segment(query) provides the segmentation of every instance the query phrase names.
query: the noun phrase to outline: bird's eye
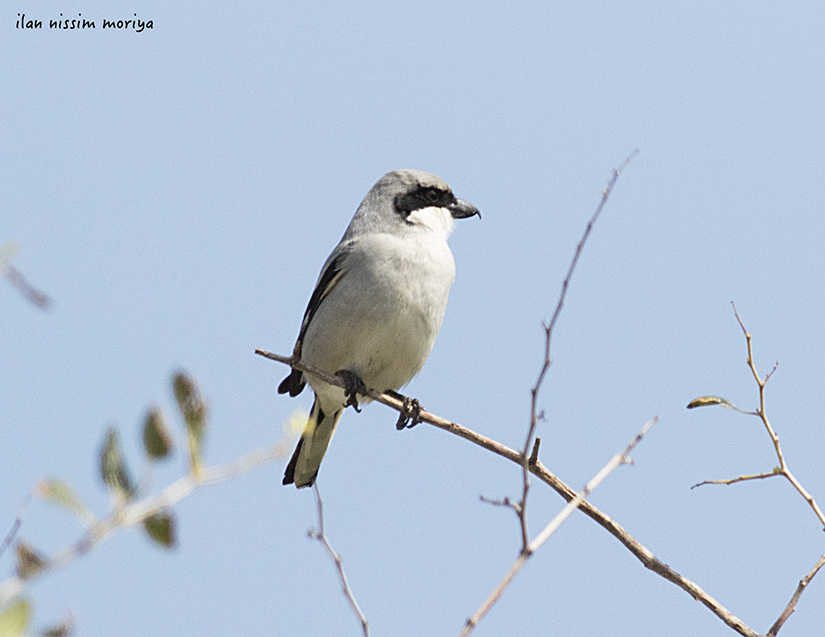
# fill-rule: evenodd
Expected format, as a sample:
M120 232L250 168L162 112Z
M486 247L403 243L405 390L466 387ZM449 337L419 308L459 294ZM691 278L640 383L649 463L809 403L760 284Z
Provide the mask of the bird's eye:
M425 201L432 204L438 202L441 192L433 188L429 188L423 191Z

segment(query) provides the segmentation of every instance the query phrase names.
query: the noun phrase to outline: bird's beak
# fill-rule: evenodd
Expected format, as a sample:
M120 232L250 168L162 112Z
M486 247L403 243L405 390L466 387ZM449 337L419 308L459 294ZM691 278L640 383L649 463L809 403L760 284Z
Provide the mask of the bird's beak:
M481 218L480 212L474 205L467 201L459 199L456 199L455 203L448 206L449 211L454 219L458 219L471 217L477 215Z

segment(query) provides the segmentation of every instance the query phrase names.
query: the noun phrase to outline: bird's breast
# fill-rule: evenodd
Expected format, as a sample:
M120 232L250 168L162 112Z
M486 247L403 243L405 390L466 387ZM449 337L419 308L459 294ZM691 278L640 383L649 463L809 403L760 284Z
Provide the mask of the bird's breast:
M369 387L380 390L398 389L410 381L420 370L429 354L441 325L455 271L453 257L445 241L383 235L377 235L359 240L348 257L345 271L337 285L321 304L307 330L303 346L303 357L309 363L332 373L343 368L357 373Z

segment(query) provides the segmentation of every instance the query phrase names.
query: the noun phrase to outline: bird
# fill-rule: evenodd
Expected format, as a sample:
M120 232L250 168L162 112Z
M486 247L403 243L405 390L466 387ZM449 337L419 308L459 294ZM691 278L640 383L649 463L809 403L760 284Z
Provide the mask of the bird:
M295 397L309 384L316 396L305 427L284 473L283 484L300 488L313 486L326 451L346 406L359 407L354 392L365 386L380 392L396 393L420 372L432 348L441 326L455 273L455 263L447 241L456 220L481 215L475 205L455 197L449 186L438 176L419 170L406 169L389 172L376 182L360 204L342 238L324 264L303 317L293 356L318 369L344 377L346 389L328 384L316 376L293 369L280 384L277 392ZM362 405L370 401L363 396Z

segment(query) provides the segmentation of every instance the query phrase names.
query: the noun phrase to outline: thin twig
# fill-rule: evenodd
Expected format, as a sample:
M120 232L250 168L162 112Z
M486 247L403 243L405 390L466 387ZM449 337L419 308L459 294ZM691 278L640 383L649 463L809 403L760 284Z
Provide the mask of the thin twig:
M45 310L50 309L51 303L50 297L30 284L19 270L8 262L4 265L0 264L0 273L29 301L40 309Z
M310 530L308 534L310 538L319 540L323 545L330 556L333 560L339 576L345 596L362 626L364 637L369 637L368 623L366 617L360 608L352 592L345 574L341 558L332 547L325 533L324 527L323 508L323 504L318 487L316 482L314 487L316 496L318 515L318 530Z
M729 485L740 482L745 481L770 478L783 475L775 470L774 472L744 476L740 476L736 478L723 480L705 480L695 484L690 487L692 489L706 485Z
M578 508L615 537L647 568L681 588L692 597L703 604L726 624L744 637L761 637L696 584L656 558L651 551L641 544L613 519L585 500ZM523 456L520 452L458 424L430 413L423 409L420 413L420 422L426 422L436 427L465 439L474 444L521 466ZM322 371L292 356L287 357L257 349L256 353L266 358L289 365L300 371L311 373L327 383L343 388L343 380L339 377ZM530 472L544 482L569 502L578 494L538 461L530 464ZM400 412L404 409L403 402L395 397L369 389L361 394Z
M780 465L769 472L723 480L708 480L695 484L691 488L708 484L729 485L745 481L765 479L777 476L784 476L807 502L821 523L825 528L825 516L814 499L794 476L788 466L780 445L778 436L774 430L767 416L765 390L768 381L778 368L778 360L764 378L760 377L754 361L752 336L747 330L734 302L732 302L734 314L746 340L747 352L747 364L757 384L759 393L759 408L754 412L746 412L734 407L727 401L719 402L724 406L735 409L741 413L758 417L762 422L771 440ZM800 582L791 600L767 634L770 637L774 637L794 611L799 598L811 580L825 564L825 555L823 555L812 569Z
M773 472L785 477L807 502L825 529L825 516L814 499L794 476L788 466L780 446L779 439L768 419L765 404L765 388L768 381L777 368L778 361L771 371L762 380L756 368L753 355L752 337L745 327L734 303L732 302L733 309L738 322L746 339L748 356L747 363L759 388L759 408L756 413L761 420L772 441L780 466Z
M30 492L24 499L19 509L18 514L9 532L0 547L0 557L4 553L7 548L11 545L15 538L22 523L27 507L34 495Z
M516 514L520 519L520 504L511 500L507 497L500 499L491 499L481 495L480 498L481 502L495 506L509 508L516 513Z
M822 555L809 573L800 581L796 590L790 601L780 616L768 632L766 637L775 637L785 622L795 610L798 601L802 593L815 575L825 564L825 555Z
M200 488L242 475L262 465L285 456L290 451L284 440L271 447L253 451L234 461L211 467L204 468L200 478L190 474L177 480L158 494L151 495L141 500L118 507L106 518L94 523L80 539L48 560L40 570L25 579L18 576L13 576L0 583L0 609L19 596L30 582L48 572L56 571L66 566L99 544L110 538L117 530L134 526L141 523L149 517L168 508L187 497Z
M642 429L621 453L616 454L585 486L539 534L519 556L496 588L478 610L467 621L459 637L467 637L500 598L503 593L531 556L561 525L585 500L592 491L611 473L620 465L628 462L628 455L643 438L651 426L657 422L658 418L654 417L645 424Z
M575 269L586 242L596 222L605 206L621 172L639 152L638 147L629 155L619 167L613 170L613 174L603 191L601 199L586 227L576 249L564 280L557 304L550 322L544 325L545 337L544 359L535 384L531 390L531 400L530 423L524 445L521 462L522 470L522 493L519 516L522 529L522 552L528 551L527 499L530 487L529 476L529 469L530 461L528 453L540 419L538 411L538 396L552 362L551 350L552 334L565 302L566 294Z

